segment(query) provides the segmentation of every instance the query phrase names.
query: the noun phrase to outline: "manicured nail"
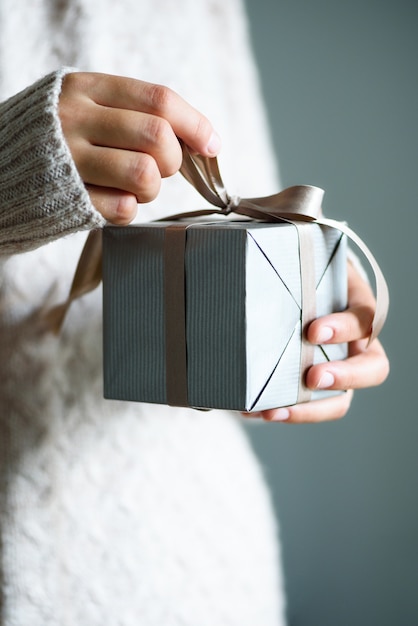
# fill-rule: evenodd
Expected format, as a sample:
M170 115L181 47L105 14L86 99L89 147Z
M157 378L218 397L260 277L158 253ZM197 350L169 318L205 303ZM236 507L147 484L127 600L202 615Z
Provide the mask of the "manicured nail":
M218 134L214 131L211 136L207 145L207 152L210 154L214 156L218 154L221 148L221 140Z
M325 372L321 377L317 385L317 389L325 389L329 388L333 386L335 382L335 379L332 373L328 372Z
M320 328L317 339L317 344L319 344L324 343L332 339L334 335L334 329L330 327L326 326Z
M287 408L283 407L276 410L274 414L274 417L272 417L271 421L284 421L290 418L290 412Z

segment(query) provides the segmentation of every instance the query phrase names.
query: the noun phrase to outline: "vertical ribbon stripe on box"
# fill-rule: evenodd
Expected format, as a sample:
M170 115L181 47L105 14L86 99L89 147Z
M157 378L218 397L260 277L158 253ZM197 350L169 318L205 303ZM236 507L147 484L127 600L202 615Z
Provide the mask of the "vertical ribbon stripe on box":
M316 315L316 286L315 265L314 246L311 231L312 224L304 222L293 222L298 232L299 244L300 274L301 286L301 332L300 371L297 403L307 402L311 399L312 391L305 384L305 376L308 369L314 362L314 354L315 346L306 340L306 330L309 323L315 319Z
M186 313L185 292L185 253L187 225L182 224L168 226L165 231L164 254L165 339L166 369L166 382L167 404L174 406L188 406L187 371Z

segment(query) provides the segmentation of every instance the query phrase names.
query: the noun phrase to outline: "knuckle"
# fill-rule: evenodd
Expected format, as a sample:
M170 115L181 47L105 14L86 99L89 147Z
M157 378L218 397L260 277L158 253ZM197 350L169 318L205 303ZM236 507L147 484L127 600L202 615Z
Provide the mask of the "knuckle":
M364 335L364 331L360 328L361 324L361 319L358 315L353 313L352 315L347 316L346 321L346 327L344 330L344 336L352 338L357 338Z
M143 155L138 155L133 159L131 167L131 178L133 181L133 185L136 191L136 195L139 202L148 202L154 199L158 193L161 182L161 177L155 161L150 155L142 154Z
M64 76L62 83L61 94L74 93L85 93L89 91L94 84L97 79L97 75L93 73L87 72L70 72Z
M172 133L170 124L163 118L155 116L149 116L147 123L146 132L148 140L153 144L161 148L169 142L170 137Z
M148 121L146 130L148 143L150 147L150 151L156 160L161 176L166 177L171 176L179 170L182 160L182 155L180 147L169 122L163 118L154 116L150 116Z
M167 111L171 108L174 98L174 92L169 88L163 85L158 84L154 84L149 86L149 93L148 95L150 103L151 108L159 115L164 117Z
M78 86L79 82L79 73L77 72L69 72L63 77L61 91L61 96L67 92L67 91L71 91L76 87Z
M363 308L363 307L352 308L349 312L343 314L339 319L339 323L335 337L336 340L347 341L357 340L363 337L367 336L367 331L366 326L369 327L370 325L366 320Z
M77 170L84 182L87 182L88 175L91 165L92 157L89 143L74 134L67 132L64 135L73 160Z
M85 133L90 123L94 104L91 99L83 96L83 89L80 84L84 79L80 79L78 74L67 74L64 80L58 103L58 112L62 129L66 138L75 135L79 136Z

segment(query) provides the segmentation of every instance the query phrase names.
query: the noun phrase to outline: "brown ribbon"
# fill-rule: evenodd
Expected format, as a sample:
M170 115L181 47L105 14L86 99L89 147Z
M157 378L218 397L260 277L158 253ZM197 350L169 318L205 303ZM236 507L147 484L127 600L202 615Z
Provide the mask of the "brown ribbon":
M100 228L90 231L80 256L70 289L68 297L66 301L44 312L43 318L47 328L55 334L59 334L67 313L73 301L95 289L100 283L102 279L102 232Z
M289 187L274 195L257 198L242 198L228 195L219 171L217 159L191 154L186 146L182 143L183 157L181 172L204 198L219 209L210 208L169 216L159 221L186 219L216 214L225 215L233 213L265 222L287 222L296 226L300 235L302 222L314 223L335 228L345 235L357 246L368 262L373 273L375 282L376 307L372 322L369 343L381 332L387 316L389 305L389 293L384 276L374 256L362 239L343 222L324 218L321 207L324 191L317 187L305 185ZM303 246L301 246L302 264L305 265ZM309 301L305 298L305 304Z
M186 320L185 285L185 270L186 226L180 225L169 225L165 230L164 253L164 279L165 323L166 391L167 404L174 406L188 406L187 361Z
M312 278L313 271L313 256L307 224L314 223L335 228L347 236L360 250L367 260L374 274L376 293L376 307L368 343L378 336L386 319L389 303L389 296L386 282L378 264L368 247L345 223L324 218L320 209L324 191L316 187L303 185L290 187L274 195L258 198L238 198L228 194L221 177L216 159L191 154L186 146L182 143L183 160L180 172L212 206L206 209L169 216L160 221L173 221L216 214L226 216L232 213L265 222L288 222L295 226L298 232L301 264L302 316L303 330L315 316L315 282ZM67 301L47 313L47 325L53 332L58 333L72 301L97 287L101 279L101 230L90 232L80 258ZM181 405L187 392L186 348L181 338L182 346L177 342L171 343L176 331L185 320L184 305L184 279L179 274L166 278L166 286L172 279L182 291L182 297L176 301L180 304L172 321L167 321L166 332L170 348L168 385L172 391L172 402ZM166 255L174 254L175 249L184 256L186 224L180 227L172 229L166 245ZM306 341L302 341L301 358L301 375L313 363L313 347ZM310 394L301 381L298 402L306 401ZM166 266L171 266L171 257L166 262ZM184 389L179 394L175 389ZM173 246L171 253L167 250ZM178 357L182 362L180 367Z
M321 213L322 190L316 187L300 186L290 188L270 197L251 199L241 199L229 196L223 183L216 159L192 156L186 146L182 145L183 152L182 173L204 198L219 209L211 208L169 216L158 221L179 221L178 225L170 226L166 229L165 246L165 289L166 315L165 319L166 337L166 380L167 404L175 406L188 406L187 391L187 359L185 330L186 308L184 294L185 290L184 259L186 240L186 231L190 223L181 224L181 220L212 215L228 215L232 212L245 217L270 222L289 222L297 229L299 244L301 284L301 322L304 329L316 316L316 294L314 256L312 232L309 226ZM314 346L302 338L300 357L300 376L297 402L307 402L311 397L311 390L304 385L304 375L313 362L314 354Z
M324 190L311 186L294 186L268 197L243 199L229 195L222 180L216 159L191 154L186 146L182 143L183 157L181 173L213 207L169 216L159 221L188 219L216 214L226 216L231 213L265 222L289 222L297 229L299 244L301 285L302 335L300 358L300 376L297 403L309 401L312 393L304 384L305 373L314 361L314 346L307 341L304 332L309 324L316 316L316 292L313 243L309 224L315 223L333 227L347 235L360 249L370 263L375 277L377 302L369 342L379 334L387 314L389 298L385 279L371 252L360 238L343 223L323 218L321 206ZM182 227L177 225L166 241L166 248L177 240L177 262L171 256L170 265L166 265L165 295L168 302L166 321L166 338L170 337L166 352L167 404L187 406L187 357L184 325L172 328L171 310L175 311L180 320L185 320L184 283L184 272L180 283L178 274L184 266L184 255L187 224ZM175 279L180 291L174 292L170 285ZM185 373L180 381L179 371ZM179 316L179 306L182 310Z

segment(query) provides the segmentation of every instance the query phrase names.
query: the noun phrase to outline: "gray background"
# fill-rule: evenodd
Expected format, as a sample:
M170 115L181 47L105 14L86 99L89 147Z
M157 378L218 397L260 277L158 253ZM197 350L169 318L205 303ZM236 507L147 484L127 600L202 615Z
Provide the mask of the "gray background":
M416 273L418 128L417 77L418 3L414 0L353 0L342 2L327 0L247 0L253 36L284 186L301 183L318 185L326 190L324 207L329 216L345 220L367 241L383 267L391 292L391 314L381 337L391 361L391 375L383 387L357 392L349 414L343 421L317 426L268 425L251 429L253 440L264 462L281 522L291 626L412 626L418 623L418 436L416 356L417 350L417 288Z

